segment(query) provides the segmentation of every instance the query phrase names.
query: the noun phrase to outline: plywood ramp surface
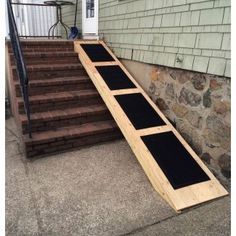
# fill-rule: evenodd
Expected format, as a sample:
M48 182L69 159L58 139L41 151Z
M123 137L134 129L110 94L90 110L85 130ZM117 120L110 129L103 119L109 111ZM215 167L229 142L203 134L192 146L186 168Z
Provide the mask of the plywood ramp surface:
M75 51L78 53L80 60L107 106L114 118L142 167L156 191L178 212L186 208L217 198L227 195L228 193L187 143L158 108L107 46L103 41L74 41Z

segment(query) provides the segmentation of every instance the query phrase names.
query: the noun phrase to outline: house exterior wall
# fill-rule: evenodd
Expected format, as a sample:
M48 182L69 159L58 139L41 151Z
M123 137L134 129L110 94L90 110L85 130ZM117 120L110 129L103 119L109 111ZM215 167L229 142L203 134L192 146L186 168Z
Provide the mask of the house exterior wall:
M230 122L231 105L230 96L231 91L230 76L230 65L231 61L230 50L230 32L231 28L230 15L230 0L128 0L99 0L99 37L104 40L134 77L171 122L175 125L177 129L196 152L209 166L218 177L230 178L231 169L230 164L230 131L231 127Z
M63 6L62 8L62 12L63 22L65 22L69 27L74 26L75 9L75 5L70 6ZM78 2L77 17L76 21L76 25L79 29L81 33L82 31L82 0L79 0ZM62 34L65 38L65 34L63 29L62 32ZM73 2L74 4L77 2L74 0Z
M114 51L118 57L147 63L179 68L223 76L230 77L230 0L138 0L99 0L99 32L100 38L103 38Z
M230 126L231 104L230 100L231 86L230 79L223 77L197 72L144 63L123 59L121 61L124 65L144 89L169 120L171 121L176 128L195 151L206 163L218 177L222 179L226 178L230 178L231 167L230 166Z
M19 35L22 36L46 36L47 38L49 28L56 22L56 8L54 7L44 7L28 5L14 5L13 3L12 7ZM44 0L15 0L14 3L37 4L43 4ZM56 31L55 29L55 35L60 35L60 29L59 27Z
M121 1L115 0L100 0L99 17L99 35L113 50L117 56L121 58L123 63L147 92L153 100L196 152L213 170L218 177L230 178L230 106L230 66L231 62L230 49L230 15L231 9L229 0L125 0Z

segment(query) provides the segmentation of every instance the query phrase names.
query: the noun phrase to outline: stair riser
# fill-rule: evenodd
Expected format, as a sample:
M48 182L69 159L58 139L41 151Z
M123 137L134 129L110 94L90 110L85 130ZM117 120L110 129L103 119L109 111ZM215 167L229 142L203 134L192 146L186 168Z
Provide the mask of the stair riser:
M36 53L43 52L41 53L48 52L74 52L74 48L70 47L64 48L57 48L49 47L47 48L26 48L22 50L23 52L23 54L29 52Z
M71 70L66 69L68 70L59 70L61 71L56 70L52 71L53 70L45 71L37 71L31 72L33 71L28 71L28 76L29 80L37 79L35 80L43 79L58 78L62 77L79 76L85 76L87 75L85 70L81 69ZM16 72L14 69L13 74L13 79L16 80L18 79L18 77Z
M103 112L102 112L95 114L96 113L87 116L70 118L60 119L49 121L32 121L31 124L31 128L32 132L41 131L46 131L51 130L65 126L77 125L81 125L86 123L100 121L110 120L113 118L112 117L108 110ZM29 133L28 132L28 127L25 123L22 127L23 134Z
M66 139L62 138L56 139L52 142L38 145L34 145L26 147L26 154L28 158L38 157L41 156L45 156L51 154L62 153L60 152L71 150L78 149L82 147L99 143L118 139L122 137L122 135L118 129L107 132L98 134L92 134L88 136L69 139Z
M48 46L56 47L60 47L73 46L74 44L74 42L72 41L67 41L69 40L63 41L59 41L55 40L49 41L44 40L42 41L21 41L22 46L25 47L50 47Z
M63 84L48 86L50 85L40 86L29 86L29 94L30 96L35 95L41 95L47 93L63 92L67 91L71 91L84 90L94 88L94 85L89 80L87 83L87 81L83 83L67 84L63 85ZM16 85L16 95L17 97L21 97L21 90L19 85Z
M69 57L63 56L61 57L44 57L46 58L41 57L37 58L33 57L32 58L28 57L25 57L25 61L26 65L35 65L44 64L48 62L49 63L54 62L52 63L59 64L75 63L79 63L78 57L74 56ZM13 66L15 65L15 61L13 57L11 60L11 65Z
M27 52L56 52L60 51L60 52L64 51L69 52L74 52L74 46L59 47L57 46L53 47L55 46L49 46L45 47L41 46L36 47L34 46L27 46L29 47L22 46L22 50L23 54ZM9 52L11 53L13 52L12 48L9 48Z
M103 102L100 96L93 96L95 97L79 98L71 100L64 100L53 102L47 102L34 104L30 104L30 109L31 113L42 112L46 111L59 110L65 109L69 107L71 108L76 107L81 107L91 105L102 104ZM18 104L19 106L19 112L20 114L24 114L25 113L23 104Z
M23 141L25 145L26 156L29 158L45 156L81 148L86 146L117 139L122 137L120 130L114 122L109 110L105 107L102 99L96 91L94 86L80 62L77 55L74 51L74 45L72 41L61 42L57 41L49 42L41 42L30 41L22 43L22 47L26 65L29 82L29 89L30 111L32 115L31 129L33 138L28 138L28 127L24 117L17 116L22 129ZM24 106L22 102L20 86L13 56L11 56L12 72L14 81L13 90L15 90L17 98L16 109L21 114L25 115ZM35 114L33 113L47 112L43 114ZM10 47L9 52L13 52ZM78 108L83 106L83 109Z
M72 46L74 44L73 41L63 40L65 41L59 40L48 40L50 41L45 40L37 41L21 40L21 43L22 47L46 47L51 46L55 47L56 46L61 47ZM12 45L10 44L12 43L8 42L9 45Z

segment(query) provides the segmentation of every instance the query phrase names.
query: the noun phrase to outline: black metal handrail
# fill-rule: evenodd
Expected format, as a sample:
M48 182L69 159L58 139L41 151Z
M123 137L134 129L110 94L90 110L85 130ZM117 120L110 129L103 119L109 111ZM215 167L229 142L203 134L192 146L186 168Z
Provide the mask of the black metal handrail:
M22 94L24 104L25 112L27 116L28 122L28 129L29 137L32 138L31 128L30 109L29 103L28 86L28 79L27 72L23 55L22 50L21 43L19 39L18 33L15 21L11 3L11 0L7 0L8 17L9 25L9 30L11 42L12 47L16 64L18 77L20 81L21 92Z

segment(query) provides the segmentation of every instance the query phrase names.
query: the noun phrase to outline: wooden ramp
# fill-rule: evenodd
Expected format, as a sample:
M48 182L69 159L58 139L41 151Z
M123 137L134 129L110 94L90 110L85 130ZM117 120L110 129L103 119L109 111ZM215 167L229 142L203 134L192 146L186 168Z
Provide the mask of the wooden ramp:
M75 51L78 52L80 60L103 99L110 111L141 165L156 191L178 212L188 207L207 201L227 195L228 193L204 164L192 149L152 101L149 97L105 44L103 41L74 41Z

